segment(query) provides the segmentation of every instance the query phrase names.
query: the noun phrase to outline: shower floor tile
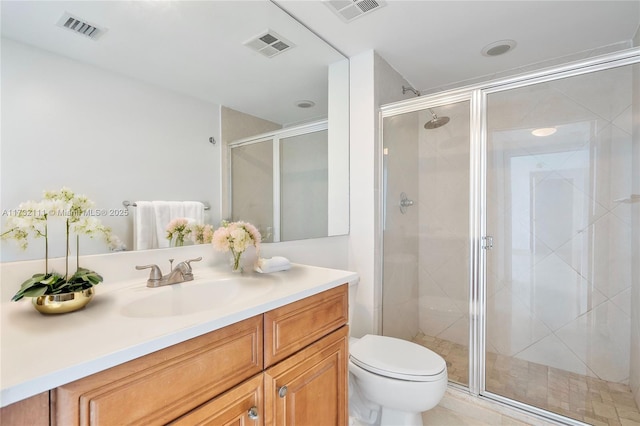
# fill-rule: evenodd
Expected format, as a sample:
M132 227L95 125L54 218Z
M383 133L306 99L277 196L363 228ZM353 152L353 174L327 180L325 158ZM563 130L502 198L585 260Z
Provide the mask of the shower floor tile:
M578 374L515 358L488 352L486 356L486 388L490 392L591 424L612 426L617 425L640 426L640 411L628 386ZM468 347L420 333L414 341L432 350L445 358L448 368L449 380L464 385L468 384Z

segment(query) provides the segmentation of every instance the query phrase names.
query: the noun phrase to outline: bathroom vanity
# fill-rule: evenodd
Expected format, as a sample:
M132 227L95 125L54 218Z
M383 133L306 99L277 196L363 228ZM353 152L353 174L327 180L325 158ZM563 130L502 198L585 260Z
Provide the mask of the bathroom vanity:
M85 310L56 317L45 317L21 303L3 307L2 317L2 424L84 425L139 424L248 424L347 424L348 283L356 280L355 273L293 264L292 270L275 274L244 274L234 278L233 274L203 273L192 282L155 289L146 289L144 278L98 294ZM58 334L58 346L49 347L52 337L37 331L30 335L23 334L49 322L57 326L49 332ZM41 346L40 362L49 366L36 368L37 373L29 373L30 350ZM224 298L225 290L233 296Z

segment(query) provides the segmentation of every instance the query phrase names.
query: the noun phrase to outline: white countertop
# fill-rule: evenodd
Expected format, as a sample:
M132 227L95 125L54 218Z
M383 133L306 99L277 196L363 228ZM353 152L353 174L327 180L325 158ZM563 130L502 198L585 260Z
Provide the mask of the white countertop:
M0 406L4 406L150 353L348 282L356 282L357 274L353 272L294 264L290 270L268 274L249 273L233 274L222 268L200 267L194 264L194 281L157 288L146 288L146 277L114 283L106 281L95 287L96 295L84 309L69 314L43 315L37 312L28 300L1 303L0 378Z

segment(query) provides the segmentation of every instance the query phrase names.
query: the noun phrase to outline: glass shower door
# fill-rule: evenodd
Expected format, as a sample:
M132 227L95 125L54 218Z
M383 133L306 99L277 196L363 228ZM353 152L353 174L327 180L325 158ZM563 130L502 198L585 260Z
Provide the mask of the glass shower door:
M493 237L493 249L487 252L485 388L488 392L588 423L619 421L617 403L624 400L627 408L635 406L628 387L630 366L630 327L632 272L631 244L632 226L630 196L632 192L632 110L631 65L492 93L487 96L487 234Z
M470 101L441 105L383 118L383 188L384 194L382 331L384 335L413 341L427 347L442 356L447 361L449 381L464 385L469 384L469 221Z

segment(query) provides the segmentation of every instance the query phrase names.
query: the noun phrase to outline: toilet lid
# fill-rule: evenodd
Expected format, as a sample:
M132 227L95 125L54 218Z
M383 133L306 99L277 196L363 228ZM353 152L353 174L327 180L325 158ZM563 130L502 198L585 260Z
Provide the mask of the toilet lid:
M446 362L442 357L427 348L412 342L390 337L374 335L365 335L350 347L350 357L352 362L364 369L384 376L415 381L429 381L434 380L434 376L441 375L446 369Z

